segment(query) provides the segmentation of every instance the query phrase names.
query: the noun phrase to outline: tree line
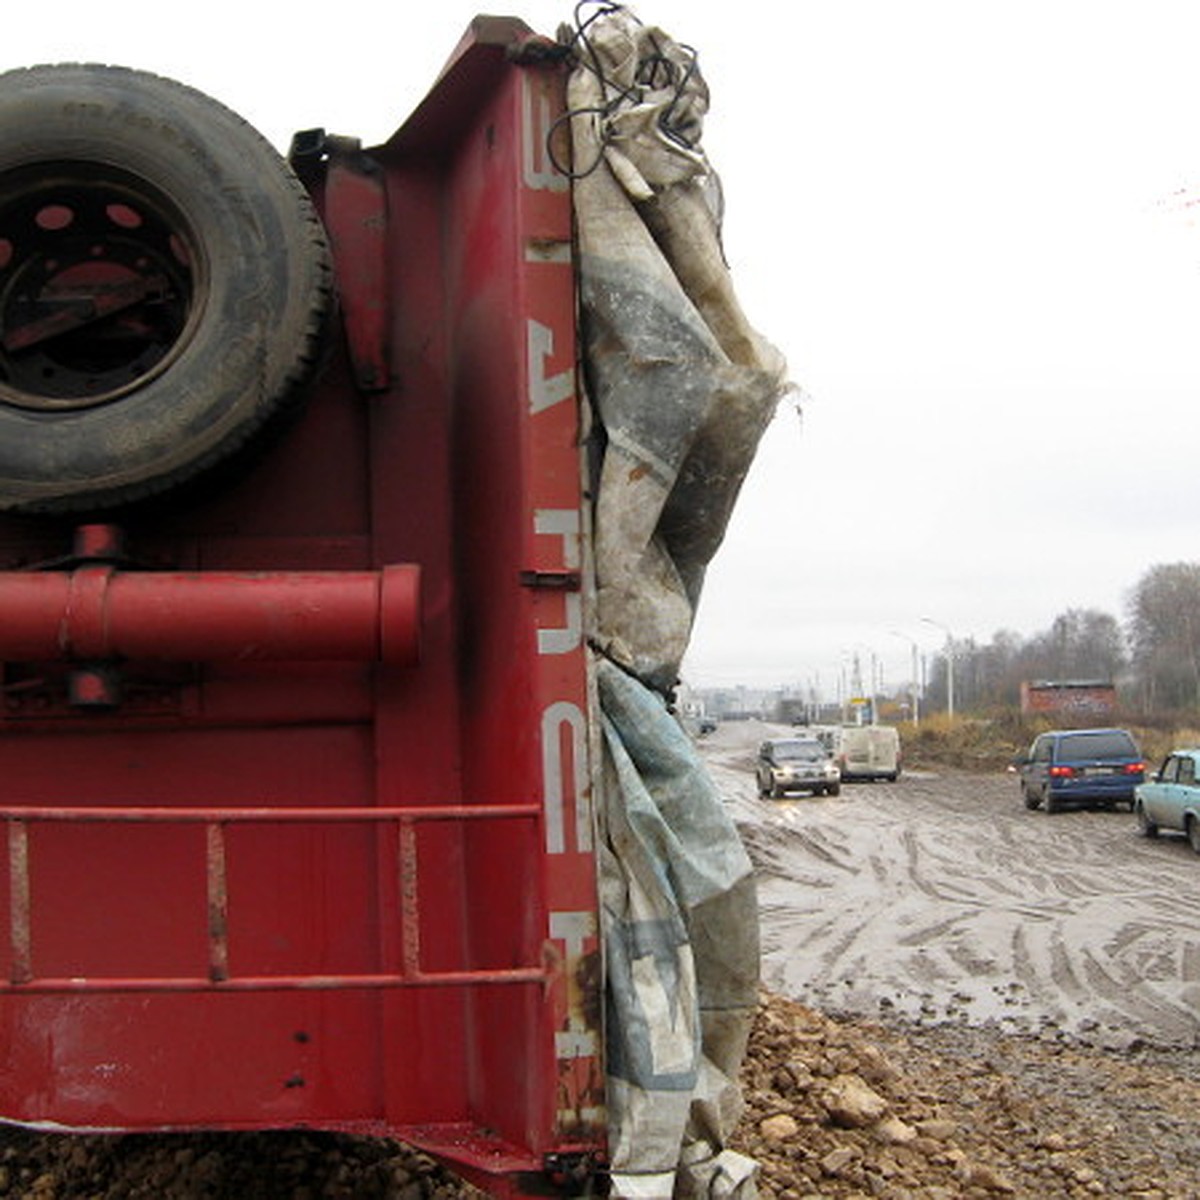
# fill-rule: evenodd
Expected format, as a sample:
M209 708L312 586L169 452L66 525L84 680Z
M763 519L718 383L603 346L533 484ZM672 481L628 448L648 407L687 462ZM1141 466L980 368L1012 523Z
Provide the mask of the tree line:
M1056 617L1049 628L1026 638L1009 630L998 631L986 645L969 638L953 640L955 708L965 710L1017 705L1022 681L1103 681L1115 684L1123 707L1144 713L1200 707L1200 563L1181 562L1151 566L1130 592L1124 621L1095 608L1071 608ZM927 706L946 707L948 653L943 652L932 661L925 692Z

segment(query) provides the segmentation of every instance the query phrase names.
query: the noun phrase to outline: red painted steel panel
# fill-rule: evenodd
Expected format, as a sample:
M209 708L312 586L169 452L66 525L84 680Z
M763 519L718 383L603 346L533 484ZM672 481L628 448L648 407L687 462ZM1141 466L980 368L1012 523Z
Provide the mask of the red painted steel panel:
M247 465L121 517L119 530L0 518L0 756L8 868L0 880L0 1118L85 1128L275 1128L299 1125L397 1134L448 1158L497 1196L534 1190L526 1174L604 1152L598 924L590 797L588 675L581 629L585 591L569 190L548 165L543 141L563 102L563 67L509 53L530 36L522 25L478 22L428 100L368 165L310 184L337 237L340 278L354 281L349 333L363 394L341 340L304 415ZM80 707L80 679L108 692L106 707ZM280 634L266 616L290 612L304 631ZM352 261L382 245L386 263Z

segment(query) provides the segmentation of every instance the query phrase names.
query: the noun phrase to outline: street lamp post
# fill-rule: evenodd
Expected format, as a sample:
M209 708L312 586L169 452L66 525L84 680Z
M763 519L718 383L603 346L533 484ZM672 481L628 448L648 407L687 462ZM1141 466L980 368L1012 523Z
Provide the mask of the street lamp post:
M920 619L924 622L930 624L942 631L946 635L947 657L947 711L949 720L953 720L954 714L954 644L953 637L949 629L940 623L927 616Z

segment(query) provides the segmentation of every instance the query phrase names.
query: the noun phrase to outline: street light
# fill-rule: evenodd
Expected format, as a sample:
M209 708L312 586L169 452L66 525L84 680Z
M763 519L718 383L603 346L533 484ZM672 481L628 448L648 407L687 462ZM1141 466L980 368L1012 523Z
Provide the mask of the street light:
M947 627L929 617L921 617L922 622L928 623L941 630L946 635L947 655L947 711L949 720L953 720L954 714L954 643L952 634Z
M912 679L911 688L913 723L915 727L919 725L919 670L918 657L919 647L915 639L899 631L891 630L892 635L910 643L912 656Z

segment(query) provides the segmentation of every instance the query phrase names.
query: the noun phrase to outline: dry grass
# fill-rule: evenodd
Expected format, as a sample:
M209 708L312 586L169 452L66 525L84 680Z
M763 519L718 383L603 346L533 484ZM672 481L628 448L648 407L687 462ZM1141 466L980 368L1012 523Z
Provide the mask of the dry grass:
M1052 728L1070 727L1070 723L1045 717L1024 717L1015 712L1003 711L989 716L956 716L952 722L944 713L923 717L917 727L908 722L899 725L905 762L907 766L940 765L972 770L1004 770L1024 751L1039 733ZM1115 716L1097 723L1131 729L1148 763L1155 767L1172 749L1200 745L1200 729L1185 718L1166 716L1150 722L1134 721Z

